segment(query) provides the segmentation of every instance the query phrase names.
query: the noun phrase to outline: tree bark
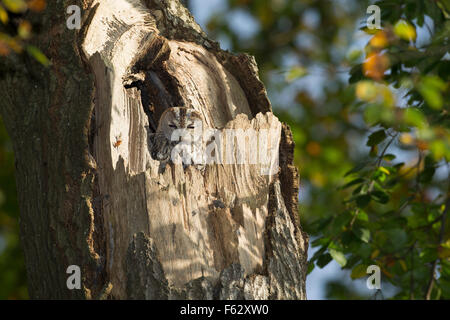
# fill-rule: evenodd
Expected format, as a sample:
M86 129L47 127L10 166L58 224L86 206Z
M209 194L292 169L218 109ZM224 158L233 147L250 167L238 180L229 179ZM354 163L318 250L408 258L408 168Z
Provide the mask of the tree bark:
M42 18L42 29L35 42L53 62L48 70L29 60L8 62L2 68L0 109L12 139L16 158L16 172L21 214L21 237L26 259L30 297L35 298L120 299L305 299L307 236L301 230L298 217L298 175L293 163L293 142L290 129L274 116L253 56L225 52L201 30L185 7L177 0L86 0L70 2L83 8L82 29L73 31L66 28L66 1L51 1ZM193 166L167 165L164 172L159 171L160 163L152 158L149 151L149 137L164 110L175 106L187 106L203 115L205 126L219 131L252 129L259 134L272 130L266 149L276 155L263 164L208 164L203 171ZM68 290L66 268L77 264L82 270L82 290ZM233 155L237 158L238 146L228 140ZM272 174L262 173L269 168Z

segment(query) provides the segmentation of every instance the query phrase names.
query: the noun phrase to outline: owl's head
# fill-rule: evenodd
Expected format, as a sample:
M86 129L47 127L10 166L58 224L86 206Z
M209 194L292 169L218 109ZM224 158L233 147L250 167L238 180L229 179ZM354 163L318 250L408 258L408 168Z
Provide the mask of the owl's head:
M181 129L185 129L193 132L197 127L203 123L203 119L200 113L191 108L183 107L171 107L163 112L160 119L157 131L163 133L169 141L174 130Z

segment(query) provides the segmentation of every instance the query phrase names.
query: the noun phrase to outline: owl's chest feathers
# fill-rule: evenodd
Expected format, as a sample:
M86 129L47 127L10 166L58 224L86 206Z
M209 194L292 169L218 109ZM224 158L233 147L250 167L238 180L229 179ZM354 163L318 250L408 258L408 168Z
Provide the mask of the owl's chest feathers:
M171 141L168 140L163 133L157 133L159 132L150 135L150 149L151 157L156 160L163 161L168 159L170 155L170 150L172 149L172 145Z
M152 158L161 162L162 168L169 162L179 162L181 156L184 167L191 163L190 159L197 159L202 149L203 139L202 135L198 136L196 129L202 129L203 125L202 117L199 113L192 109L184 107L174 107L166 110L162 115L158 124L157 131L149 136L149 141L150 153ZM173 156L177 159L170 159ZM172 156L173 151L175 155Z

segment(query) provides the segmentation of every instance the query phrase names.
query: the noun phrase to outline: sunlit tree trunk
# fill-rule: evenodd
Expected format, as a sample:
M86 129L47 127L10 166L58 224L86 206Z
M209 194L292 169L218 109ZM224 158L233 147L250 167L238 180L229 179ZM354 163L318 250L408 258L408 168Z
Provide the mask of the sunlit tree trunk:
M115 0L93 1L70 1L82 8L83 18L80 31L66 28L66 2L51 0L45 13L37 18L43 27L35 42L53 62L48 70L31 60L10 61L1 80L0 91L1 95L0 108L14 145L21 216L21 237L26 259L30 296L34 298L187 299L305 299L307 236L300 230L297 205L298 175L293 163L293 143L290 130L275 117L253 58L244 54L235 55L221 50L217 44L209 39L178 0ZM263 165L211 164L201 171L194 166L167 165L165 172L159 172L159 163L150 156L148 138L163 110L175 106L185 106L199 110L209 128L272 130L271 140L279 158L270 160L276 174L262 174ZM71 264L81 267L81 289L68 290L66 270Z

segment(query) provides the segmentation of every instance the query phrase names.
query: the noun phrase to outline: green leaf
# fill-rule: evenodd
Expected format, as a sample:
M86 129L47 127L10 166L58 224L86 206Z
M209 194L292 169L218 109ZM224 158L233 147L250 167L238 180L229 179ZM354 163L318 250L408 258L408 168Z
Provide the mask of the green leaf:
M435 173L436 169L435 165L436 165L431 156L427 156L425 159L425 165L424 170L420 173L419 180L421 183L425 183L426 184L431 182Z
M428 105L432 108L438 110L442 108L443 104L443 98L439 91L436 90L432 88L424 86L422 86L420 90L421 93Z
M333 221L331 225L331 231L334 233L338 233L342 232L342 229L351 221L352 217L352 215L347 211L344 212L344 213L337 215L337 216Z
M384 204L388 203L390 198L388 194L385 192L381 190L375 190L377 191L373 191L371 194L374 198L374 200L380 203Z
M385 233L389 241L390 245L386 247L386 248L392 252L400 249L404 247L406 244L408 240L408 236L405 231L405 230L398 228L392 228L394 229L389 229L385 231Z
M47 67L52 64L51 63L50 61L37 47L30 45L28 45L26 49L27 49L28 53L32 56L39 62L43 65Z
M370 203L371 197L370 195L366 194L367 195L362 195L357 197L356 199L356 203L358 207L362 209L364 208Z
M394 160L396 159L396 155L392 154L385 154L383 157L384 160L389 162Z
M329 252L332 258L342 266L340 267L344 267L346 265L347 261L347 260L343 252L336 249L330 248L329 247Z
M440 23L442 15L442 12L435 2L436 1L424 1L425 7L426 8L425 13L432 19L434 23Z
M362 56L362 51L358 49L356 49L351 51L350 51L347 56L347 58L349 61L349 62L353 63L360 59Z
M316 239L311 243L312 248L313 247L324 246L328 246L328 245L330 241L327 237L321 237Z
M291 82L295 80L303 77L307 75L307 69L303 67L299 66L295 66L297 67L293 67L286 76L286 81Z
M444 141L440 140L434 140L430 145L430 151L431 151L434 158L437 161L441 160L444 157L449 153L450 148ZM450 160L450 157L446 156L449 158Z
M352 169L345 173L344 177L346 177L352 174L356 173L360 171L368 165L368 162L362 162L353 167Z
M443 13L446 18L446 19L450 19L450 0L441 0L436 2L437 6L441 9Z
M370 147L376 146L377 145L386 139L387 135L386 136L385 130L382 129L371 134L369 137L366 145Z
M427 263L435 261L438 257L438 253L436 248L426 248L421 252L419 256L420 256L421 260L423 263Z
M351 277L353 280L361 278L367 275L367 267L369 266L362 264L360 264L353 268L352 272L351 273Z
M355 185L358 184L363 183L365 180L361 178L357 178L349 182L348 183L341 187L341 189L345 189Z
M357 82L363 79L364 77L362 68L362 64L358 64L351 68L350 75L349 83L352 84Z
M410 108L406 108L406 109L403 116L405 124L409 126L413 126L419 128L423 128L426 124L427 122L425 117L423 113L418 109L413 107L408 107Z
M360 211L357 216L357 219L361 221L367 222L369 221L369 217L367 213L361 210Z
M310 224L309 228L315 233L317 233L324 229L332 222L333 218L331 217L324 217L326 218L322 218L318 219ZM315 240L316 241L313 241L312 245L313 247L315 246L314 244L319 240ZM320 239L325 239L323 238L322 238Z
M381 182L384 182L386 180L386 176L387 176L385 172L379 168L373 173L372 178L373 180L377 180Z
M436 76L424 76L422 80L418 87L418 89L428 105L433 109L438 110L442 109L444 101L443 99L442 92L446 89L447 85L443 80Z
M361 243L359 247L359 248L356 249L355 253L357 253L363 259L369 259L373 252L373 250L372 246L366 243Z
M322 255L323 257L325 250L326 252L327 247L323 247L321 248L315 252L313 256L310 260L311 263L311 261L315 261L318 260Z
M366 123L372 126L380 122L381 118L381 111L382 111L381 107L377 104L372 104L368 105L364 112L364 119Z
M315 267L315 264L313 262L309 262L308 265L307 275L311 273Z
M365 228L354 228L353 231L356 236L362 241L366 243L368 243L370 239L370 230Z
M320 268L324 268L332 260L332 256L328 253L321 255L318 259L316 263Z

